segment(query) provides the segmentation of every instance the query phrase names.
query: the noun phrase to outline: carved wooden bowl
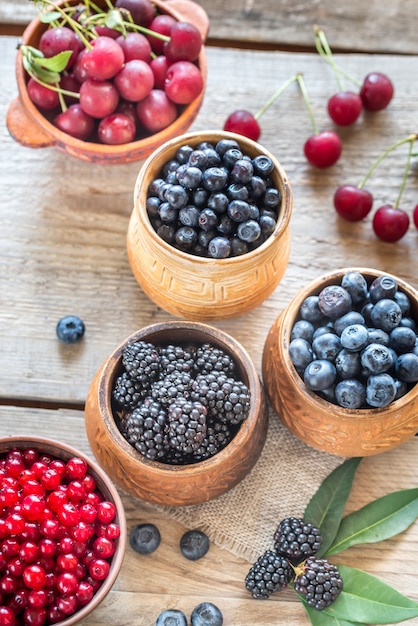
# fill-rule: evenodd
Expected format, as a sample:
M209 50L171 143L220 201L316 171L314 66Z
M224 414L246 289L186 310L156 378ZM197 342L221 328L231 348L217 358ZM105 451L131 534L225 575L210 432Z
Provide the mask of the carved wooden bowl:
M85 407L85 421L88 438L95 457L106 472L118 486L130 494L146 501L163 505L178 506L201 503L215 498L238 484L254 466L260 454L266 439L268 418L264 391L251 359L243 347L232 337L217 329L200 323L185 321L170 321L144 327L126 339L104 362L96 374L90 386ZM135 449L123 436L117 426L112 406L111 395L114 382L122 367L122 353L127 344L139 340L146 341L158 346L183 343L199 345L208 342L228 353L235 361L238 376L249 388L251 395L251 405L248 417L242 422L236 434L227 446L213 456L203 461L186 465L173 465L150 460Z
M110 145L77 139L59 130L34 104L29 97L26 86L26 77L20 51L17 52L16 65L16 76L19 94L11 103L8 110L6 121L9 132L18 143L29 148L39 148L52 147L85 161L107 164L128 163L145 159L157 148L168 140L185 132L194 121L202 105L207 77L207 66L205 50L203 46L197 62L204 80L204 88L197 98L189 104L182 107L179 115L173 123L161 131L129 143L118 145ZM159 13L165 13L180 21L192 22L200 31L204 42L209 31L209 20L205 10L192 0L151 0ZM37 47L41 36L48 26L35 17L27 27L22 36L22 43ZM100 7L107 6L104 0L98 0L96 4ZM77 0L70 0L70 4L77 4Z
M262 365L262 375L266 393L275 411L285 426L297 437L312 447L325 452L341 456L350 457L375 455L399 446L418 432L418 384L414 385L410 391L384 408L346 409L323 399L307 388L291 361L288 353L291 331L302 302L309 295L317 295L326 286L332 284L340 284L343 274L349 271L358 271L363 273L369 285L378 275L389 274L374 269L354 268L347 268L331 272L316 279L300 291L276 319L267 336L263 352ZM411 302L411 316L418 321L418 295L416 290L396 276L399 289L407 294Z
M142 289L156 304L172 314L198 321L207 321L234 317L247 312L256 307L272 293L279 283L287 267L290 250L290 230L289 225L292 207L292 194L290 184L282 167L275 157L260 145L242 136L222 131L192 132L169 141L153 153L141 168L135 186L134 205L128 230L127 243L128 256L134 276ZM225 136L237 140L244 152L252 157L261 154L268 154L276 166L271 177L282 194L282 204L275 230L265 242L254 250L240 256L217 259L194 255L177 249L163 240L156 232L150 222L145 205L149 183L157 177L166 161L172 158L181 145L188 144L193 147L203 141L215 143Z
M127 538L127 530L125 512L119 493L110 479L96 461L69 445L51 439L27 435L0 438L0 457L4 457L11 449L18 448L24 450L34 447L40 454L46 454L66 462L73 457L78 457L83 459L87 462L89 474L95 479L97 489L105 499L113 503L116 508L116 516L113 520L120 526L120 535L116 542L116 550L112 558L108 575L94 595L90 602L71 615L60 621L58 626L72 626L84 620L102 602L113 586L120 571L124 556Z

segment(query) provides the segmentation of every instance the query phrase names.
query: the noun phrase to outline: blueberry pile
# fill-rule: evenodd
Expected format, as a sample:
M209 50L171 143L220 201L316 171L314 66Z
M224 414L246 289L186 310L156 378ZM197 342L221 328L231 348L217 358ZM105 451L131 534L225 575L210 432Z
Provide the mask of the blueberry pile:
M184 345L172 344L158 346L142 340L127 345L122 354L122 369L115 379L112 390L113 410L118 428L127 441L148 459L174 465L181 465L195 463L214 456L230 442L249 413L250 405L250 390L238 375L235 362L224 350L208 343L197 345Z
M146 209L153 228L162 239L174 247L190 254L220 259L242 255L260 246L275 230L282 200L281 192L275 186L271 178L274 167L272 160L266 155L261 154L252 158L243 152L239 143L232 139L223 138L215 144L203 142L194 147L183 145L178 148L174 158L166 162L157 178L150 183L147 194Z
M411 311L411 303L407 295L399 288L396 280L391 275L382 275L368 282L363 274L353 271L343 275L341 283L327 286L317 295L310 295L302 302L297 319L291 330L289 353L292 362L308 388L331 402L348 409L371 408L382 408L406 394L418 380L418 327Z

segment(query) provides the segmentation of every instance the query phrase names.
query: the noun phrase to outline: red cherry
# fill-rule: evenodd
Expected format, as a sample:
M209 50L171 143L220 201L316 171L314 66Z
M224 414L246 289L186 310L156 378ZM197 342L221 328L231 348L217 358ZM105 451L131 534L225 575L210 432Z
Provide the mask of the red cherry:
M116 0L115 6L118 8L122 8L130 12L132 18L135 23L142 26L149 27L151 22L154 17L155 13L154 5L148 0Z
M252 113L245 110L237 110L229 115L224 125L224 130L242 135L251 139L257 142L261 134L261 129L259 124Z
M330 167L336 163L340 156L342 151L342 142L338 135L333 131L324 131L309 137L304 146L304 152L307 159L313 166L320 168Z
M64 51L73 51L67 63L66 69L70 68L75 62L78 54L83 46L75 31L68 27L64 26L62 27L48 28L42 35L39 42L39 49L46 58L52 57Z
M150 30L157 33L162 35L169 36L171 28L176 22L175 18L167 14L158 14L152 21L149 27ZM153 51L157 55L162 55L165 41L150 34L147 37Z
M120 35L116 40L124 51L125 63L134 59L146 61L149 64L151 57L151 45L147 38L144 34L137 32L130 32L125 35L127 36Z
M374 72L367 75L363 82L360 92L360 96L362 100L365 109L372 112L379 111L387 107L391 100L394 94L394 88L390 79L384 74L378 72Z
M363 107L360 95L350 91L335 93L328 101L328 112L331 118L337 125L346 126L353 124L358 119Z
M165 85L165 79L168 67L168 61L164 55L159 55L151 60L150 64L154 77L154 87L157 89L163 90Z
M105 144L114 145L125 144L133 141L136 133L136 126L132 118L121 113L115 112L101 120L98 127L98 136L101 142Z
M418 229L418 205L416 205L413 211L413 221L416 228Z
M408 214L401 209L395 208L390 205L384 205L377 210L373 218L373 228L377 237L386 242L392 243L401 239L406 233L409 227L410 220Z
M349 221L355 222L364 219L371 210L373 202L373 196L368 191L352 185L343 185L337 189L334 195L334 205L337 212L341 217Z
M168 59L170 63L178 61L194 61L198 58L202 45L202 39L199 30L191 23L183 21L173 23L169 33L170 39L163 45L163 52Z
M107 80L113 77L121 70L124 63L124 53L117 41L109 37L104 36L100 36L91 41L92 48L87 51L83 58L83 63L89 78L96 80Z
M114 84L109 81L98 81L87 78L82 84L80 88L80 104L84 112L94 118L102 118L114 112L119 102L119 94Z
M149 63L139 59L134 59L127 62L118 74L114 78L114 83L118 90L121 97L128 101L136 102L141 100L146 97L154 86L154 75Z
M137 112L140 123L145 127L148 132L155 133L165 128L174 122L177 117L177 105L169 99L163 90L153 89L148 96L137 104Z
M203 77L198 67L191 62L182 60L174 63L168 67L165 78L165 84L164 88L167 95L175 104L188 104L197 98L203 89Z
M29 97L34 104L39 108L43 110L51 110L55 108L59 105L59 98L57 92L44 86L40 84L36 81L34 79L30 78L27 84L27 89Z

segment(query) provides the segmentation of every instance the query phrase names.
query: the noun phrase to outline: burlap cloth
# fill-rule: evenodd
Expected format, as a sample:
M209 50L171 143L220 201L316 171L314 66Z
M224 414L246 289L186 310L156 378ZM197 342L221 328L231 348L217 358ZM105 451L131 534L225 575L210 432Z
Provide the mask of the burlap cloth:
M297 439L281 424L276 414L270 408L268 433L265 445L258 461L250 473L235 488L213 500L203 504L184 507L157 507L189 528L203 530L215 544L228 550L235 555L253 562L267 549L273 546L273 534L280 520L288 516L302 516L310 499L326 476L345 459L317 451Z

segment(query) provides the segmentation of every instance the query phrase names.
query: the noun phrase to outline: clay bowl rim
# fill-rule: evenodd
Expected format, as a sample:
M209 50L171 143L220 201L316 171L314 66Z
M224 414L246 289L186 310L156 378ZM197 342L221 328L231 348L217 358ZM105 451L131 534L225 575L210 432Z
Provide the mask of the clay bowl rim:
M23 106L34 124L42 129L54 142L57 147L70 145L73 152L88 149L91 159L121 158L126 157L130 160L139 160L141 157L129 159L131 154L135 155L136 151L148 152L166 140L167 135L178 135L189 117L192 124L202 105L207 83L207 65L205 49L204 40L198 59L198 65L202 74L204 86L198 97L187 105L180 105L180 113L173 123L160 131L128 143L116 145L109 145L91 141L86 141L73 137L62 131L49 121L43 112L39 110L29 97L26 85L26 74L23 66L21 50L17 51L15 68L18 90ZM21 37L22 43L28 45L37 45L41 34L48 26L35 17L26 27ZM163 13L171 15L180 22L183 18L180 11L164 0L151 0L154 5ZM61 0L59 4L63 4L67 1L76 6L78 0ZM192 4L193 0L186 0Z
M252 433L266 402L262 384L247 350L228 333L204 323L185 320L174 320L151 324L140 329L129 336L111 353L102 366L98 383L98 391L101 419L106 430L120 450L157 479L162 475L173 478L177 473L203 475L215 466L221 465L223 460L250 443ZM123 436L119 430L112 411L111 392L115 378L121 370L122 352L128 344L138 340L155 341L157 345L164 345L178 341L182 343L196 338L197 334L205 335L199 342L210 341L215 345L222 348L234 358L238 374L251 391L251 404L248 416L241 424L237 432L227 446L210 458L195 463L182 465L171 465L149 459L136 450ZM163 340L156 341L162 332ZM186 336L180 336L186 332Z
M0 456L14 447L26 448L34 447L40 451L66 461L73 456L80 457L86 461L96 480L98 490L107 498L110 497L116 508L116 519L120 528L120 534L117 540L116 550L111 560L109 574L88 604L80 608L77 612L58 622L56 626L72 626L83 619L98 607L110 591L114 584L120 572L124 558L127 539L127 527L125 510L120 496L115 486L106 473L95 460L71 445L46 437L27 435L14 435L0 438Z
M384 275L390 276L396 280L399 288L409 296L412 308L418 313L418 292L407 282L391 273L371 268L347 267L326 273L314 279L303 288L293 297L288 306L282 311L283 321L282 335L278 340L282 343L283 351L287 358L283 359L283 366L286 370L297 390L308 404L314 407L317 403L324 411L334 406L335 417L333 411L329 411L329 419L340 419L353 421L357 423L366 422L370 423L373 419L377 420L389 411L400 411L409 404L412 394L417 394L418 382L403 396L392 402L385 407L378 408L352 409L345 408L326 400L307 388L290 359L288 352L291 328L296 320L297 313L305 297L312 295L318 295L322 288L331 284L335 284L335 280L342 277L346 273L356 271L362 273L370 285L369 279ZM295 306L295 315L290 316L289 306Z
M250 263L252 259L271 246L274 241L280 238L289 226L292 213L293 192L287 175L283 166L273 153L261 144L236 133L214 129L202 131L191 131L170 139L154 151L143 163L138 174L134 188L134 210L141 224L146 230L148 235L157 241L166 253L175 254L186 261L206 265L215 264L222 266L240 264L244 260ZM282 204L276 226L272 234L260 246L249 252L241 255L219 259L195 255L180 250L166 242L157 234L152 225L145 207L148 186L151 179L157 176L165 162L172 158L180 145L187 143L193 146L205 141L214 143L224 138L234 139L244 146L251 156L265 154L271 158L275 167L275 181L277 185L276 176L280 182L279 189L282 194Z

